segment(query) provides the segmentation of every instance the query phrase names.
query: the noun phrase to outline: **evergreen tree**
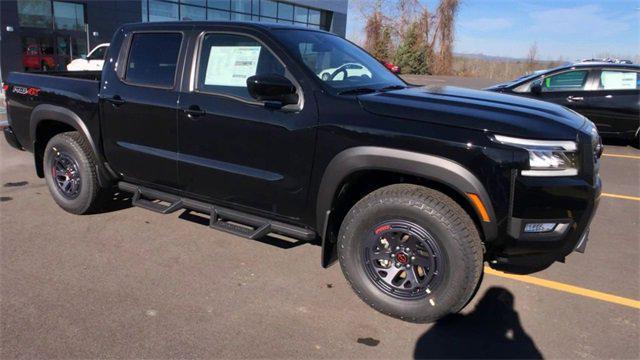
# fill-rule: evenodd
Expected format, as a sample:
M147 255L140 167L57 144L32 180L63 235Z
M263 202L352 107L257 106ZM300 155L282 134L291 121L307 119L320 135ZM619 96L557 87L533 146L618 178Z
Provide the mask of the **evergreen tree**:
M414 22L415 23L410 24L402 39L402 41L396 52L394 61L395 65L401 67L403 73L410 74L426 74L428 70L426 44L423 36L421 36L419 29L419 24Z

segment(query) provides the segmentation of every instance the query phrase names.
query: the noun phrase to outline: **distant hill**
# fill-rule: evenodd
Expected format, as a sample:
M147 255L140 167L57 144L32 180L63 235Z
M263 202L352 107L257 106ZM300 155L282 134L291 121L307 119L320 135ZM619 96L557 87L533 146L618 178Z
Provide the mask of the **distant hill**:
M520 58L499 56L488 55L480 53L454 53L455 58L456 57L470 59L475 59L487 61L515 62L521 62L528 60L524 58ZM557 65L558 61L552 61L538 60L537 62L541 64L548 63L556 63Z

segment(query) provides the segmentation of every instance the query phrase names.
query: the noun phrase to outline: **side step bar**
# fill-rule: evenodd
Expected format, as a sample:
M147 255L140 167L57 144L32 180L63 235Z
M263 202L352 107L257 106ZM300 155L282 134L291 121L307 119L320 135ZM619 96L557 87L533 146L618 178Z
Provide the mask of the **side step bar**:
M274 233L305 241L314 241L317 236L314 231L288 224L273 221L253 215L182 197L137 185L125 182L118 182L118 189L133 194L132 205L163 214L168 214L183 209L187 209L209 214L210 218L209 227L251 239L259 239L269 234Z

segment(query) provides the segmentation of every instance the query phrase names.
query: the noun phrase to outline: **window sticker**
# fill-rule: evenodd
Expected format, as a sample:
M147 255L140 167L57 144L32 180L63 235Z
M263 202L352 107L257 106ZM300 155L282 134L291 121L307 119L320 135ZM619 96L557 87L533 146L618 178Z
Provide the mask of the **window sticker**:
M627 72L605 71L601 72L601 80L602 88L606 90L613 89L635 89L637 85L637 72Z
M223 86L242 87L246 87L246 79L256 74L258 62L261 50L261 46L212 46L210 52L204 82L205 85Z

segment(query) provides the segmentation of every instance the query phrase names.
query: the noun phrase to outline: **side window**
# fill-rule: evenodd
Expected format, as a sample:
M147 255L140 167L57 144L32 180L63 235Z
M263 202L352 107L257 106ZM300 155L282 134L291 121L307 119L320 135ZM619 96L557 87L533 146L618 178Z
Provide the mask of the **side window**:
M631 71L603 70L601 73L599 81L599 90L621 90L638 89L640 84L640 79L637 72Z
M197 89L202 91L229 95L245 99L252 100L247 88L246 82L248 78L254 75L276 74L285 76L285 68L275 56L262 43L248 36L229 34L209 34L204 37L199 57L199 65Z
M88 60L103 60L106 54L108 47L109 46L103 46L98 48L92 53L90 55L87 59Z
M130 48L126 70L125 79L128 82L141 85L165 87L169 88L173 86L182 37L181 33L136 33L133 37Z
M588 76L589 70L577 70L575 71L570 71L547 77L543 80L542 87L542 91L558 91L579 90L583 90Z

